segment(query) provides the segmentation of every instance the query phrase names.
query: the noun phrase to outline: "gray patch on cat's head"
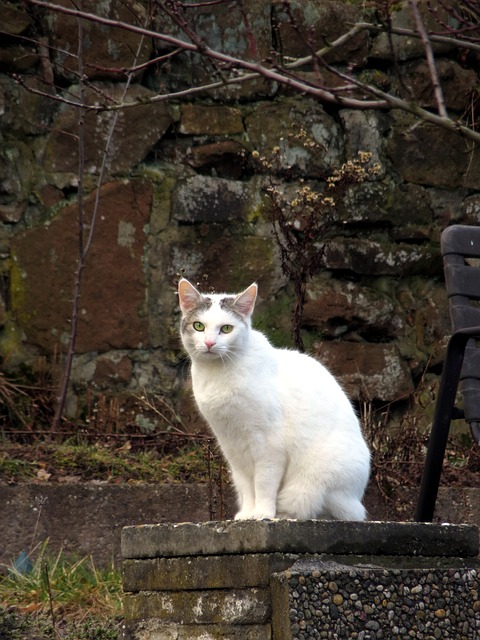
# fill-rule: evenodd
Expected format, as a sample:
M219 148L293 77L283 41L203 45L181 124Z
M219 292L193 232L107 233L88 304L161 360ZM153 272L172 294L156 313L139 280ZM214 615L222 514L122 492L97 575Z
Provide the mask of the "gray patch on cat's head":
M236 296L227 296L223 298L219 302L221 309L227 310L237 318L245 324L245 318L235 309L234 305L235 299L236 301Z
M195 317L204 312L208 310L212 305L212 299L206 296L202 296L201 300L199 302L186 316L182 317L181 324L181 332L185 331L187 326Z

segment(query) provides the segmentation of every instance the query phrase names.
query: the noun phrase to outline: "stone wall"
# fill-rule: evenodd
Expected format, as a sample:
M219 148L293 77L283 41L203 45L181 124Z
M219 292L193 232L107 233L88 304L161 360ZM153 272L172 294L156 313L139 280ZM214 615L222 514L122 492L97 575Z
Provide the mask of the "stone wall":
M474 640L479 633L478 528L466 526L396 523L349 523L287 520L283 521L190 523L127 527L122 532L125 640L150 640L168 638L234 638L245 640L285 640L293 638L354 638L361 640L387 638L436 638Z
M282 139L282 158L297 178L319 186L331 172L360 151L368 151L381 166L380 174L350 192L334 237L328 244L322 269L313 275L308 287L304 321L305 341L341 379L352 396L388 402L410 395L425 372L435 374L443 356L443 339L450 329L439 252L440 231L451 222L477 225L480 220L480 153L454 134L428 125L415 126L411 117L397 112L373 112L334 108L259 79L190 99L146 104L121 111L101 191L99 216L85 270L81 297L77 346L68 411L72 416L80 411L85 390L116 395L147 389L172 398L185 378L176 328L178 320L175 281L179 272L216 289L236 291L256 280L261 290L256 324L278 344L288 344L292 290L282 273L277 247L262 208L266 171L252 171L243 162L254 150L267 157ZM76 139L78 113L64 102L52 100L54 81L59 98L75 98L79 90L70 53L75 53L76 20L65 14L50 14L11 2L4 11L6 35L0 44L0 269L1 273L0 352L5 366L14 367L63 350L68 339L77 241L76 212L78 149ZM85 22L87 99L99 102L119 97L124 89L123 76L111 70L128 66L139 41L135 33ZM158 92L177 91L213 76L210 62L184 53L137 72L127 99L151 98ZM309 51L273 0L246 0L245 7L261 56L268 56L273 46L284 55L302 56ZM397 81L388 42L383 35L363 35L335 53L334 65L355 64L374 81L394 88ZM460 115L469 107L477 77L470 60L461 60L447 47L436 46L439 72L449 110ZM247 35L235 13L212 7L195 12L195 28L210 45L239 56L245 54ZM361 18L361 3L323 1L308 3L295 19L319 38L336 38L346 24ZM95 187L106 133L112 114L86 113L85 179L87 219L96 195ZM420 42L398 37L395 41L405 82L412 85L422 107L434 105ZM108 0L97 9L107 17L132 21L131 4L140 23L146 10L141 3ZM145 39L137 63L170 53L169 48ZM409 26L408 10L400 4L393 16L396 25ZM178 36L180 31L160 14L155 28ZM315 148L303 147L295 136L302 127ZM94 10L97 3L85 0L84 10Z

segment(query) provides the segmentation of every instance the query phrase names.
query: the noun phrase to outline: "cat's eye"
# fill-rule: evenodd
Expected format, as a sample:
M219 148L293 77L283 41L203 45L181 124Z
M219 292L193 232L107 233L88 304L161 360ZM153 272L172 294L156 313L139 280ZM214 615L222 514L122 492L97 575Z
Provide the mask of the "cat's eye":
M202 322L198 321L194 321L196 322L193 322L193 327L196 331L201 332L205 330L205 326Z
M228 333L232 332L233 328L233 325L226 324L221 327L221 332L224 333Z

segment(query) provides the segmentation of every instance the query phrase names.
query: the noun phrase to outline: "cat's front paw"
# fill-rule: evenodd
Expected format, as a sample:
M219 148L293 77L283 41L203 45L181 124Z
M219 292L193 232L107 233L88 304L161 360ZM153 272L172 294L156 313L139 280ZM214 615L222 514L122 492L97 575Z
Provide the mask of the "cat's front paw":
M234 517L235 520L247 520L254 519L252 513L254 512L250 511L242 510L238 512L237 513Z
M260 510L246 511L242 510L234 516L234 520L271 520L275 519L275 513L265 510Z

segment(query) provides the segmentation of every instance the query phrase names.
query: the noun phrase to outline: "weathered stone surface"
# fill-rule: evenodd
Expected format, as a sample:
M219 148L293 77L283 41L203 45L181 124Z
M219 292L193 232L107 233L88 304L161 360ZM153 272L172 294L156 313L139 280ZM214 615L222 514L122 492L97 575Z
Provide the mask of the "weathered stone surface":
M340 128L333 118L327 114L319 103L309 99L300 100L285 98L272 102L258 103L244 121L251 146L265 158L266 163L273 166L267 170L288 170L297 175L324 176L340 165L343 158L343 152ZM279 154L275 154L274 149L279 147Z
M123 606L125 620L129 622L137 620L155 618L162 621L186 624L199 624L252 625L268 623L270 614L270 599L268 590L257 588L243 589L175 592L175 591L128 593L124 593Z
M131 358L125 353L119 352L114 352L116 353L98 358L95 364L95 371L93 377L93 381L97 388L111 388L118 384L126 385L131 381L133 367Z
M320 328L322 334L334 337L352 330L374 334L393 335L401 328L402 320L395 312L394 301L386 294L376 289L347 281L341 283L333 279L327 279L317 276L311 280L307 288L307 299L304 307L303 324Z
M410 59L424 56L424 47L420 38L412 36L408 37L393 34L391 38L385 33L381 33L374 40L370 55L374 58L390 60L395 59L402 61ZM442 25L448 23L448 14L440 0L434 0L430 2L426 0L420 0L417 4L420 11L421 17L427 32L443 32L444 27ZM389 7L391 23L394 28L401 28L415 31L415 22L407 0L402 0L393 8ZM452 45L437 43L432 43L433 50L438 54L448 52Z
M231 135L243 133L244 129L242 115L241 111L237 108L226 106L214 106L189 104L182 106L180 123L179 127L180 133L190 135Z
M39 57L37 51L32 47L18 45L16 46L11 46L5 49L0 48L0 66L7 71L13 73L26 73L34 71L39 61Z
M206 5L199 4L188 11L187 21L189 26L200 40L213 50L235 57L252 61L268 57L271 53L270 3L247 0L242 3L242 8L233 5L227 12L224 6ZM154 87L173 89L182 89L193 85L208 84L223 79L217 62L195 54L185 53L158 65L153 83ZM217 97L233 97L237 98L255 95L272 95L272 85L261 78L237 84L225 85L211 92ZM155 17L157 31L191 43L190 38L180 26L170 19L164 11L159 11ZM162 51L169 51L173 48L171 44L157 41L158 48ZM249 29L253 29L256 37L254 46L249 35Z
M128 30L112 28L93 21L83 21L82 25L85 44L83 53L84 59L83 73L89 78L118 78L120 72L148 61L152 51L152 41ZM51 51L55 67L55 72L59 77L72 79L78 77L78 23L76 18L58 11L49 13ZM99 3L94 0L85 0L82 5L82 10L114 21L123 22L144 28L147 19L146 8L136 0L109 0ZM58 5L72 9L70 0L59 0Z
M282 520L264 521L235 521L148 525L124 528L122 532L122 554L125 559L207 555L284 552L289 553L322 553L345 554L448 556L477 556L479 548L478 528L466 525L444 525L409 523L363 522L338 522L314 520Z
M188 164L202 173L206 173L223 178L236 179L240 178L243 172L245 146L237 141L229 140L191 147L187 155L187 160Z
M216 495L210 499L208 484L171 484L161 483L151 484L79 483L72 479L67 483L40 482L28 484L0 484L0 564L9 565L24 547L25 531L31 532L37 527L37 540L49 540L49 549L53 552L60 551L82 555L92 555L98 566L110 566L113 559L117 565L121 562L120 533L123 526L146 523L206 521L212 518L211 509L220 498ZM480 488L463 488L441 487L435 516L437 521L446 522L480 524ZM371 520L386 520L412 517L418 491L402 489L402 500L395 499L386 503L372 484L367 491L365 503ZM232 486L224 486L225 517L233 517L235 510ZM45 499L42 509L42 516L38 522L38 501Z
M144 159L148 153L172 123L173 119L165 103L144 104L118 112L117 120L108 155L107 168L109 174L126 172ZM61 187L71 183L78 170L78 113L74 108L63 105L52 124L53 130L47 141L44 153L43 166L51 182ZM102 164L108 131L115 116L115 112L106 112L100 113L90 112L85 115L85 170L87 174L98 174ZM98 83L94 84L95 89L87 89L85 100L87 104L105 104L111 100L120 102L123 97L123 87L113 83ZM131 102L152 97L153 93L138 85L132 85L124 101ZM78 85L69 89L69 99L78 95Z
M16 35L20 34L27 29L27 28L31 23L31 18L25 7L18 3L8 0L2 4L2 30L9 34Z
M372 111L361 111L355 110L343 109L338 112L344 128L345 136L345 154L347 159L352 160L357 158L359 152L367 152L371 154L371 164L378 164L381 168L378 177L383 177L386 170L383 160L384 156L385 133L387 128L387 122L383 114Z
M91 247L83 275L79 314L77 352L100 351L112 348L137 348L148 343L148 321L145 315L145 277L143 265L144 230L150 211L152 192L150 183L139 181L123 181L106 184L102 189L97 221ZM51 352L55 345L63 347L68 336L78 243L76 219L77 213L76 204L65 207L49 224L19 234L13 241L14 270L17 275L12 302L13 311L29 342ZM90 219L95 193L85 200L86 220Z
M411 119L401 117L404 123L396 127L396 134L391 137L388 147L388 152L395 167L405 181L417 184L455 188L461 187L476 189L480 189L480 150L470 144L460 136L452 132L430 125L424 125L412 131L410 127L412 123ZM439 158L448 158L448 162L439 162Z
M438 274L441 268L441 261L438 248L433 248L426 246L353 238L337 238L326 245L324 264L328 269L346 269L361 275L369 275L373 274L380 275L403 276L421 274Z
M220 639L231 640L272 640L270 625L240 625L232 626L222 624L208 625L181 625L164 623L157 619L152 619L129 623L128 627L123 632L123 640L202 640L216 640Z
M27 76L24 81L27 90L20 86L12 78L0 74L0 133L8 140L15 141L21 149L25 141L25 135L29 136L29 152L32 156L39 146L34 138L30 136L44 133L50 125L57 108L48 97L48 90L46 92L44 83L35 76ZM35 91L42 91L47 94L44 96L33 93Z
M361 342L326 342L316 343L316 354L321 361L332 372L352 398L361 399L391 401L408 397L414 389L410 372L406 363L402 358L396 346L389 344L380 344Z
M158 558L138 560L125 560L123 564L123 587L125 591L132 592L146 591L223 589L255 587L268 587L271 572L283 570L291 565L297 557L279 554L251 554L249 555L199 556L175 558Z
M446 108L462 112L469 108L472 88L476 81L476 75L473 69L465 69L453 60L445 59L440 59L435 62L440 84L444 95ZM404 81L410 88L418 105L423 107L438 108L432 86L431 75L426 60L420 62L410 63L404 70Z
M34 167L34 158L31 150L28 145L23 142L4 139L0 132L0 222L14 223L20 220L27 206L32 186Z
M288 13L281 2L272 2L275 22L275 36L278 40L277 47L281 54L286 56L299 57L311 55L312 50L320 50L345 33L345 25L359 21L361 13L358 7L329 0L323 0L317 3L311 0L303 1L294 0L288 4ZM330 63L347 62L354 65L360 64L365 60L368 50L368 37L366 31L358 34L324 57ZM299 38L299 32L306 35Z
M463 214L462 218L462 222L466 224L477 225L477 227L480 223L480 195L476 194L465 199L462 208Z
M203 229L203 236L174 246L172 250L171 269L173 273L182 273L200 282L205 282L205 286L212 287L217 291L240 292L254 281L258 283L262 299L267 300L270 292L278 290L285 280L279 268L275 244L271 237L239 236L230 236L221 229L216 229L211 225Z
M235 220L245 220L251 210L259 205L259 194L247 183L200 175L196 175L178 183L173 194L172 203L172 218L180 223L210 223L229 222Z

